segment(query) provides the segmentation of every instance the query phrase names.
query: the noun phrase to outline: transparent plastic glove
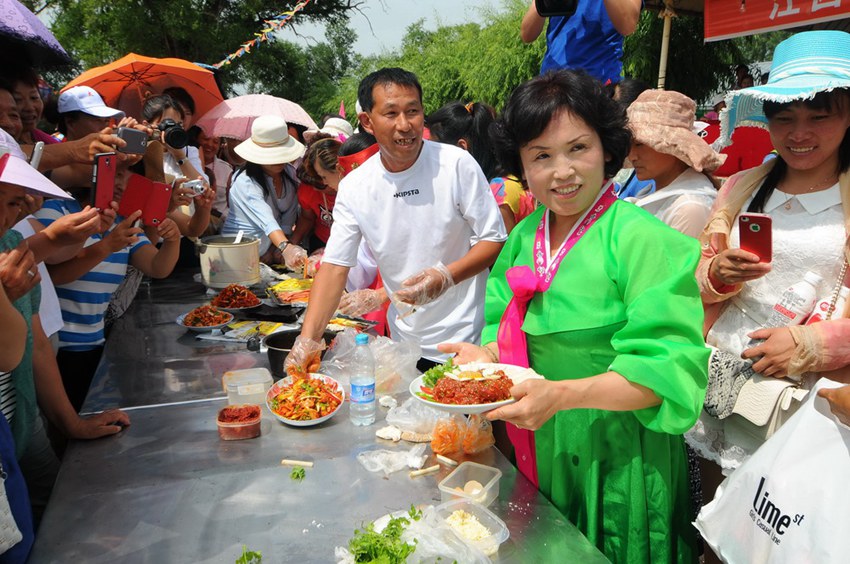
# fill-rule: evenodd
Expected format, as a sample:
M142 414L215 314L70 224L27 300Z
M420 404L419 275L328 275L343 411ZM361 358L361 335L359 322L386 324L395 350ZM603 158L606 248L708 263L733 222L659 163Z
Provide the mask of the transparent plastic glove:
M312 254L307 260L306 274L308 278L312 278L316 275L321 264L321 261L323 257L323 254Z
M424 305L436 299L454 285L454 281L448 269L441 261L435 265L409 278L402 282L403 289L399 290L392 295L394 299L411 305Z
M321 361L321 353L326 347L323 339L318 341L299 335L296 339L291 349L284 362L284 369L287 374L295 379L299 379L306 378L309 373L318 372Z
M379 309L388 299L385 290L361 289L353 292L345 293L340 300L339 311L346 315L358 317L370 312Z
M285 247L282 253L285 265L289 268L295 270L303 266L304 262L308 259L306 249L294 244L290 244Z

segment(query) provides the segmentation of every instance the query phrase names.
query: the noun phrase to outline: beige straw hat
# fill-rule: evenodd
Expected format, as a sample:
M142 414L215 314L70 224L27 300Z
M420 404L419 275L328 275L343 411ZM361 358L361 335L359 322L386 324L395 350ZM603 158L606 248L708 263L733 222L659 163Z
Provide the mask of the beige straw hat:
M635 141L649 146L656 151L674 156L699 172L711 172L718 168L725 160L726 156L716 152L693 131L695 116L695 102L683 94L674 91L648 90L640 94L627 110L629 125Z
M251 137L233 148L237 155L250 162L262 165L271 165L289 163L304 155L305 146L289 135L286 121L278 116L266 115L257 117L252 124Z

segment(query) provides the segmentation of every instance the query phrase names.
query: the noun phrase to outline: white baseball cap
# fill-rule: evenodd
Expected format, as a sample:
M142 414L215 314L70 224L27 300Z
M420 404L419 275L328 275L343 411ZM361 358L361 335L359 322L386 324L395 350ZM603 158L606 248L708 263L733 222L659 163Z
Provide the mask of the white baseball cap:
M26 157L15 140L4 130L0 129L0 182L11 184L24 188L27 193L34 195L69 200L74 198L35 169L27 162Z
M75 86L61 93L58 102L58 112L62 114L77 111L93 116L103 118L110 118L114 117L119 119L125 116L124 112L107 106L100 95L93 88L86 86Z

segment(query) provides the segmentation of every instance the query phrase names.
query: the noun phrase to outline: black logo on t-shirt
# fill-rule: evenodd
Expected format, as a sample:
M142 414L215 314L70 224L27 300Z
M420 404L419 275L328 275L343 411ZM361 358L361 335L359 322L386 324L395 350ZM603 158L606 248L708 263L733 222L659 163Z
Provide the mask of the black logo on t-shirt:
M415 195L417 195L421 192L417 189L410 189L412 190L401 191L403 192L398 192L393 195L394 198L402 198Z

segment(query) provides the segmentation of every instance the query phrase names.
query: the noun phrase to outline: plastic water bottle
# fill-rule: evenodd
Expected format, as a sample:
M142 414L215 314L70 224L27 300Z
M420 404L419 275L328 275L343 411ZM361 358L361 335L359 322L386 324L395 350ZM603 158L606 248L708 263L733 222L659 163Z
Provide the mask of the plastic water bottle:
M764 327L778 327L802 324L812 311L817 300L817 286L823 280L820 276L812 272L806 272L803 281L794 284L784 291L780 299L774 306L766 322Z
M375 388L375 362L368 344L368 336L364 334L357 334L355 341L356 345L354 353L353 373L351 377L350 418L353 424L359 426L371 425L375 420L376 407Z
M804 324L808 325L828 319L829 310L833 300L833 296L828 296L818 300L812 313ZM832 314L832 318L837 318L841 317L844 310L846 301L850 293L850 287L842 286L839 291Z
M817 299L817 287L822 280L820 276L810 271L805 273L803 280L791 285L784 291L779 300L773 307L763 328L772 328L799 325L812 313ZM763 339L750 339L745 349L751 348L763 342Z

